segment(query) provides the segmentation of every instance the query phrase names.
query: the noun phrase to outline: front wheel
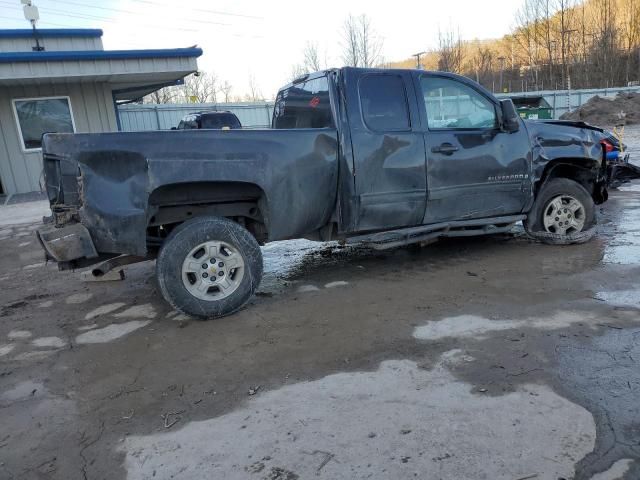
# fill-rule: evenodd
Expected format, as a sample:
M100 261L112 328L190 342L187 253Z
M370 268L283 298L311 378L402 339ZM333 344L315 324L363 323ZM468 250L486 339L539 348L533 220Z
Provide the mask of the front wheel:
M526 230L530 235L547 243L559 244L582 243L592 238L595 232L596 219L594 202L591 196L583 186L572 180L565 178L556 178L547 182L538 193L532 209L524 223Z
M218 318L232 313L240 309L251 297L259 285L262 276L263 266L261 250L256 240L248 231L238 224L225 218L213 217L200 217L185 222L173 230L161 248L156 264L156 274L163 297L177 310L186 314L204 319Z

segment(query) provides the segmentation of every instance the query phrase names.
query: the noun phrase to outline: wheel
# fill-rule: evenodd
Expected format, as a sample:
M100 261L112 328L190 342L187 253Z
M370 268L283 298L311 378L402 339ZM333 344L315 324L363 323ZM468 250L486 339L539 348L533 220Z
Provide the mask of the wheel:
M175 309L188 315L204 319L218 318L236 312L249 300L258 287L262 276L263 262L260 248L256 240L248 231L238 224L225 218L213 217L198 217L185 222L174 229L164 243L159 253L156 264L156 274L162 295Z
M592 238L596 221L594 200L582 185L572 180L565 178L554 178L546 183L539 192L524 224L528 233L533 236L549 243L579 243Z

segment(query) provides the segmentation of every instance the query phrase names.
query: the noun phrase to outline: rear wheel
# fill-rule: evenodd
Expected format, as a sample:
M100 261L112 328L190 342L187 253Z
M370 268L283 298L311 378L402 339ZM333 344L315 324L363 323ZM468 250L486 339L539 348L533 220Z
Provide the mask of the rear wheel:
M565 178L554 178L544 185L537 196L533 207L524 223L528 233L537 238L548 243L579 243L590 239L593 235L593 228L596 222L594 201L584 187L575 181Z
M156 270L159 286L164 297L175 309L189 315L205 319L221 317L237 311L249 300L259 285L263 268L261 251L254 237L245 229L236 223L224 218L212 217L200 217L188 221L177 227L166 240L157 259Z

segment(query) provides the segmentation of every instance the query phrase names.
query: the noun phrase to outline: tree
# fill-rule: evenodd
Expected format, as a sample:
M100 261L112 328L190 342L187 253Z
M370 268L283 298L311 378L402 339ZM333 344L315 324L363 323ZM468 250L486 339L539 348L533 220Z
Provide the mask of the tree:
M229 81L225 80L221 87L220 88L220 92L222 95L223 101L226 103L230 103L232 100L232 86Z
M250 74L249 79L249 92L245 97L247 101L253 102L264 101L264 98L258 86L253 74Z
M319 57L318 48L317 43L307 42L303 53L304 57L304 68L307 73L319 71L323 69Z
M441 71L457 73L461 73L463 58L463 47L459 32L460 31L455 32L451 27L448 31L443 32L439 29L438 38L438 52L439 56L438 65L438 69Z
M217 102L217 78L214 73L198 72L185 78L185 81L182 90L183 90L184 98L186 102L200 103Z
M382 58L381 59L382 42L372 27L371 22L368 16L363 13L357 20L358 34L357 36L360 61L361 67L370 68L376 66L381 62Z
M356 67L360 67L360 53L359 38L357 20L354 16L349 15L343 24L342 39L343 54L342 57L343 61L346 66Z
M382 41L373 28L370 19L365 13L357 17L349 15L343 24L342 41L343 52L342 59L346 66L370 68L379 65L382 61Z

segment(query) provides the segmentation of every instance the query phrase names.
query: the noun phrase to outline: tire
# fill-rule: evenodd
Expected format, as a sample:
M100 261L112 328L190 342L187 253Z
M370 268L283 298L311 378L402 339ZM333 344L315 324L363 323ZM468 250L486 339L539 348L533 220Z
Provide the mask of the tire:
M244 306L258 288L263 272L263 261L260 248L254 237L244 228L238 224L225 218L215 217L198 217L185 222L174 229L164 243L159 253L156 264L156 273L159 286L165 300L177 310L185 314L202 319L210 319L222 317L234 313Z
M592 197L582 185L570 179L564 178L555 178L550 180L542 187L537 196L533 206L526 219L523 223L528 234L538 240L551 244L564 244L583 243L591 239L595 235L596 215L595 205Z

